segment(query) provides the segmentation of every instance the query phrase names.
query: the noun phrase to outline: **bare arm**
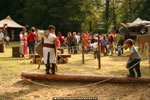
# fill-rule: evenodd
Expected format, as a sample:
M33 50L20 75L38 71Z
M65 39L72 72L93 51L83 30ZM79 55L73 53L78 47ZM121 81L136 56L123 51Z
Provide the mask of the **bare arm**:
M130 57L134 54L128 54L126 55L120 55L123 57Z

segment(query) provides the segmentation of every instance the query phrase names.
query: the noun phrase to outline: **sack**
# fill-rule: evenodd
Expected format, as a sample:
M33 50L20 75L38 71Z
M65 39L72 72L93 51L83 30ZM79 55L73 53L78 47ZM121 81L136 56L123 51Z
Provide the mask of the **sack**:
M42 38L42 41L38 44L35 46L35 50L38 55L42 58L43 56L43 46L44 40Z

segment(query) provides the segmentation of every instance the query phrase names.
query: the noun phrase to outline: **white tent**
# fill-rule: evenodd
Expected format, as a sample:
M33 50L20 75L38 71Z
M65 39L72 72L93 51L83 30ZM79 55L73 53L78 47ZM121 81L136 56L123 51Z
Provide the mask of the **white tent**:
M7 27L12 28L24 28L22 27L24 26L20 25L13 20L12 20L10 16L7 16L6 18L0 21L0 28L4 27L4 24L7 24Z
M136 20L131 23L127 23L127 26L130 27L138 27L138 26L150 24L150 21L142 20L139 18L136 19Z

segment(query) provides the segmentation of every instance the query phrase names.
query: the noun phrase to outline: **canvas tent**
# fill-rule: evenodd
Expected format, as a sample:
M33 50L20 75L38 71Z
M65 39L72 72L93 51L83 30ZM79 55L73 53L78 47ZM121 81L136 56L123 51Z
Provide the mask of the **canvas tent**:
M7 27L10 28L24 28L22 27L24 26L20 25L13 20L12 20L10 16L7 16L6 18L0 21L0 28L3 28L5 23L6 25L7 23Z
M144 27L148 28L148 34L150 34L150 25L147 25Z
M144 27L145 25L149 25L150 23L150 21L143 20L139 18L136 19L136 20L130 23L126 23L125 25L125 23L121 23L121 25L127 29L127 33L129 34L126 35L127 37L128 38L136 39L136 36L141 33L140 32ZM147 28L145 28L146 30L147 33ZM129 36L127 36L127 35L128 35Z
M128 24L121 23L121 25L127 28L133 27L137 27L150 24L150 21L143 20L139 18L136 19L136 20L131 23L126 23Z

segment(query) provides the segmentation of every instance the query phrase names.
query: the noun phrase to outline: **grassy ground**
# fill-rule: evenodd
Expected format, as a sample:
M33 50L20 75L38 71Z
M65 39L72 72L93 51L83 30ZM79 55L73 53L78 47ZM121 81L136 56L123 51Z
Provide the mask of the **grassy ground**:
M30 64L31 58L30 60L28 56L24 58L12 58L12 51L11 46L15 46L20 44L16 42L12 42L10 46L6 47L6 52L0 54L0 100L51 100L53 96L54 97L97 97L101 100L150 100L150 84L109 84L105 83L89 87L83 88L78 88L72 89L69 87L85 85L89 83L69 82L49 82L45 81L39 83L46 84L51 86L55 86L60 87L59 89L43 87L38 85L32 84L28 85L23 83L25 82L20 78L20 73L24 71L33 72L42 72L44 73L45 66L43 64L40 69L41 70L37 70L38 65L34 64ZM101 59L102 63L102 67L99 71L97 60L93 59L93 54L86 54L85 57L85 63L83 66L82 61L82 56L80 52L80 54L74 55L70 58L68 64L59 64L58 66L59 72L57 73L84 74L109 75L114 75L112 76L118 75L127 76L125 75L129 73L128 72L125 67L127 59L128 58L123 58L119 57L115 54L114 56L110 56L104 57L103 54ZM149 65L147 60L141 62L141 68L143 77L149 77L149 69L148 65ZM144 54L141 58L145 58Z

